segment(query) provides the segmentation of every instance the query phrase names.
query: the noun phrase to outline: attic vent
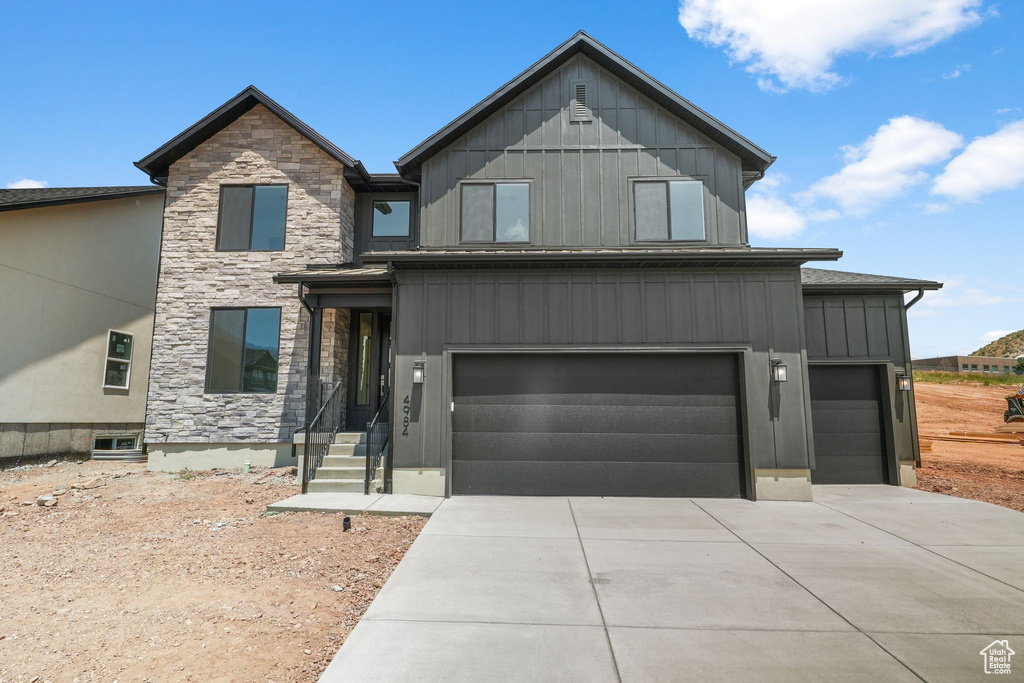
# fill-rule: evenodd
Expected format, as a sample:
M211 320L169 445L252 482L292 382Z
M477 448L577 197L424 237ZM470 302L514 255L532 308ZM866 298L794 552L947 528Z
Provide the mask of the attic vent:
M578 81L573 83L573 100L571 104L571 118L574 120L589 120L590 118L588 111L587 97L588 84L584 81Z

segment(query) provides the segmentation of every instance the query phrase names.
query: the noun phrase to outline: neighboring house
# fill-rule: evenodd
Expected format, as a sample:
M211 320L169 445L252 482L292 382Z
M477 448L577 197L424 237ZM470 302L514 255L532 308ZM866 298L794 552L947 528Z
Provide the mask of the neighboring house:
M765 499L810 499L810 482L912 484L918 454L903 293L941 287L934 282L806 269L804 263L839 259L836 249L756 248L749 246L744 191L764 174L774 157L581 32L396 161L397 175L371 172L252 86L135 164L167 189L146 433L152 469L294 463L291 442L319 410L310 435L336 419L351 433L394 416L369 442L371 456L387 434L385 478L393 492L747 497ZM346 469L361 471L360 458L327 455L326 445L309 448L316 469L308 490L344 490Z
M1018 358L1010 358L955 355L920 359L913 359L912 364L915 370L972 373L997 374L1009 374L1014 373L1018 362Z
M164 193L163 187L113 187L14 189L0 191L0 458L89 453L96 447L99 451L138 449L144 421Z

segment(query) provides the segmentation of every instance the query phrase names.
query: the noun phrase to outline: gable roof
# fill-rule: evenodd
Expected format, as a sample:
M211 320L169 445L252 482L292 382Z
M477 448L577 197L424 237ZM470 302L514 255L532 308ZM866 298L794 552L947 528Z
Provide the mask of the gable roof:
M301 135L312 142L330 156L361 176L366 173L361 164L300 120L279 104L254 86L250 85L225 103L153 152L136 162L135 166L155 179L165 178L171 164L178 160L257 105L261 104L285 122Z
M163 187L149 185L145 186L74 187L56 188L38 188L0 189L0 211L6 211L102 200L161 193L165 191Z
M776 159L772 155L693 104L584 32L580 31L500 88L404 155L395 163L402 175L415 174L425 161L508 104L578 54L583 54L657 104L684 121L706 136L741 158L744 171L760 174Z
M939 290L943 285L939 282L916 279L810 268L801 268L801 277L804 292L818 292L836 294L846 293L883 292L906 292L918 290Z

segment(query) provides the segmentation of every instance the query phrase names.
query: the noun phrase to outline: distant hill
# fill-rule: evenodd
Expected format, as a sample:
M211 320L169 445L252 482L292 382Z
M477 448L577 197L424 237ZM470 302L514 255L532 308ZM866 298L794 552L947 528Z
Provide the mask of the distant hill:
M1018 357L1024 355L1024 330L1020 330L1009 334L1002 337L977 350L971 355L982 356L1012 358Z

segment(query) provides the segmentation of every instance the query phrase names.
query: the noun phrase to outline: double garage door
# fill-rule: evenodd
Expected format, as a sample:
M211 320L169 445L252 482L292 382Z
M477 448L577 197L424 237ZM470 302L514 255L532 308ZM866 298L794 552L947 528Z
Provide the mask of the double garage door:
M812 366L810 368L810 389L815 457L815 467L812 473L812 482L818 484L888 484L886 448L880 367L869 365L852 366L832 365Z
M451 485L453 494L576 495L597 496L691 496L742 497L744 493L738 358L728 354L529 353L509 354L480 354L455 355L453 374L452 468Z

